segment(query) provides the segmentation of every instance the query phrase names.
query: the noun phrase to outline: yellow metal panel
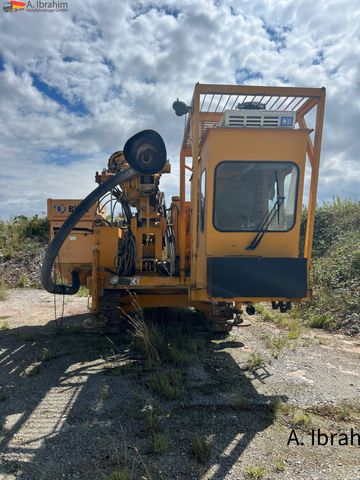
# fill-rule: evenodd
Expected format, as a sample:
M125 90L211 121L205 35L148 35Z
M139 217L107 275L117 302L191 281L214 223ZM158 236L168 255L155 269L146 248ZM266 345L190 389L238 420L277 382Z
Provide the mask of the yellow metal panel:
M94 232L95 237L94 241L99 251L99 263L100 267L106 267L115 270L115 260L117 255L118 249L118 242L121 235L121 231L118 227L101 226L99 227L95 227ZM92 255L92 248L91 253Z
M59 255L60 262L66 264L92 264L93 235L92 230L92 222L83 222L76 227L84 230L74 230L69 234L60 250ZM50 242L54 237L55 231L62 226L63 222L51 221Z
M199 163L199 174L205 167L207 171L206 218L204 233L199 232L196 253L197 270L196 275L196 286L202 288L206 288L207 282L207 270L206 266L207 256L236 256L243 255L283 257L298 257L298 248L301 217L301 209L306 149L309 130L263 129L235 128L217 128L209 131L201 150L201 159ZM292 230L285 232L266 232L259 246L254 250L245 250L257 232L219 232L213 225L214 170L217 164L225 160L264 161L291 161L299 166L299 178L298 201L296 209L296 222Z
M54 220L59 221L65 221L68 216L75 210L82 200L80 199L47 199L47 216L50 221ZM93 205L86 213L82 218L81 221L90 221L95 219L96 215L97 205Z

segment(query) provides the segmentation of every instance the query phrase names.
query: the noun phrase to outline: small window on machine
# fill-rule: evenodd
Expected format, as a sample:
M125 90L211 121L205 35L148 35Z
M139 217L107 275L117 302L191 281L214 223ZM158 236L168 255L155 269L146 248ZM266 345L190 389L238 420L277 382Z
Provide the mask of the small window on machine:
M213 221L215 228L221 231L288 231L295 225L296 203L298 184L298 167L293 162L275 161L223 161L216 166L215 175L214 206Z
M205 222L205 213L206 191L206 170L203 170L200 180L199 204L199 221L200 231L204 232Z

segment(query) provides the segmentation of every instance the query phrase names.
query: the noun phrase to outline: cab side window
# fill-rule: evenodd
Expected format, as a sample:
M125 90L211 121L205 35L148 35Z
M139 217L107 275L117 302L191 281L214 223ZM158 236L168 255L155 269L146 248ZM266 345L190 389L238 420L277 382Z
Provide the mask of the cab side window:
M199 204L199 223L200 231L202 232L204 231L205 223L205 215L206 193L206 170L203 170L200 180Z

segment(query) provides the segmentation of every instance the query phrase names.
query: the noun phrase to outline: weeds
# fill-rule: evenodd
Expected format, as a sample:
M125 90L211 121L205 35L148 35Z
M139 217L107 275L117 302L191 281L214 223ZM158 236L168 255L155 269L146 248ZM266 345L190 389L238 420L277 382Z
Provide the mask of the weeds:
M281 403L277 406L277 410L276 417L279 418L282 414L284 423L288 425L293 428L306 429L313 424L313 419L311 414L304 410L287 403Z
M198 352L204 347L204 340L190 337L181 331L181 324L179 319L173 319L171 325L161 321L161 314L157 313L156 322L148 311L146 319L144 313L137 301L136 297L133 293L132 298L133 305L136 306L136 311L131 315L122 312L127 317L132 328L132 334L134 338L133 347L145 355L145 364L147 368L152 368L166 363L170 363L177 366L183 366L188 365L191 359L191 354Z
M0 301L4 301L8 299L9 295L9 291L7 286L5 282L1 277L0 280Z
M109 385L105 384L104 383L102 390L102 399L104 400L108 400L110 396L110 390Z
M311 409L314 414L321 416L328 417L337 421L344 421L346 422L355 420L360 420L360 404L357 403L353 404L348 403L344 403L339 405L329 404L320 405Z
M29 286L29 280L26 274L21 274L17 282L17 287L20 288L25 288Z
M1 322L0 320L0 331L4 331L9 330L10 327L8 322L6 320L2 320Z
M276 459L274 463L274 467L277 472L284 472L286 467L285 463L284 461L280 459Z
M246 367L245 367L247 371L253 372L260 367L264 365L264 360L260 353L256 352L251 352L247 360Z
M311 415L303 411L299 410L295 410L289 420L292 427L300 428L304 428L310 426L312 423L312 419Z
M167 400L172 400L176 399L179 395L180 384L181 378L181 373L177 371L160 372L158 371L151 375L149 380L149 384L154 391Z
M270 311L268 308L261 304L256 304L256 310L260 315L263 321L273 323L279 328L287 331L287 336L289 340L294 340L298 338L301 334L303 330L303 325L301 320L298 316L299 314L297 309L290 313L279 313L275 311Z
M312 314L314 315L309 315L309 320L308 318L307 324L309 327L328 330L333 330L335 326L335 324L332 318L327 314Z
M264 341L266 345L271 351L271 353L274 358L278 358L279 353L285 348L288 342L288 337L284 335L267 335L264 337Z
M211 438L207 436L203 435L199 435L194 438L192 443L191 452L193 455L200 463L205 464L209 461L211 453L213 443Z
M81 286L79 289L79 290L76 295L80 297L88 297L90 294L89 289L85 286Z
M256 466L258 467L249 466L246 470L247 475L249 479L252 479L259 480L263 478L266 472L266 468L263 466Z
M160 434L155 434L154 438L153 439L153 449L155 453L160 454L164 453L168 448L168 439L164 436Z
M121 467L113 471L111 475L106 479L108 480L133 480L133 477L131 473L127 467L125 466L126 467Z

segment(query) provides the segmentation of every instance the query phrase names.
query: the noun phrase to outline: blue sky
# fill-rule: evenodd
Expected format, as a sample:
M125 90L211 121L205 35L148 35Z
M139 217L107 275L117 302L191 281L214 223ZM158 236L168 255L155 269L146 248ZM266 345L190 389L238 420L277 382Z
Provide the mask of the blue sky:
M172 174L163 176L162 185L169 197L178 193L178 155L183 129L183 119L176 118L170 106L176 97L189 103L195 82L327 87L327 102L319 192L319 201L328 200L335 196L359 199L360 103L359 29L360 7L358 1L260 0L233 2L225 0L191 0L139 2L123 1L116 4L102 0L72 0L66 13L0 13L0 111L2 122L0 141L0 218L18 214L33 214L45 211L47 198L82 198L94 188L94 172L103 168L112 152L120 149L130 135L144 128L154 128L164 136L172 166Z

